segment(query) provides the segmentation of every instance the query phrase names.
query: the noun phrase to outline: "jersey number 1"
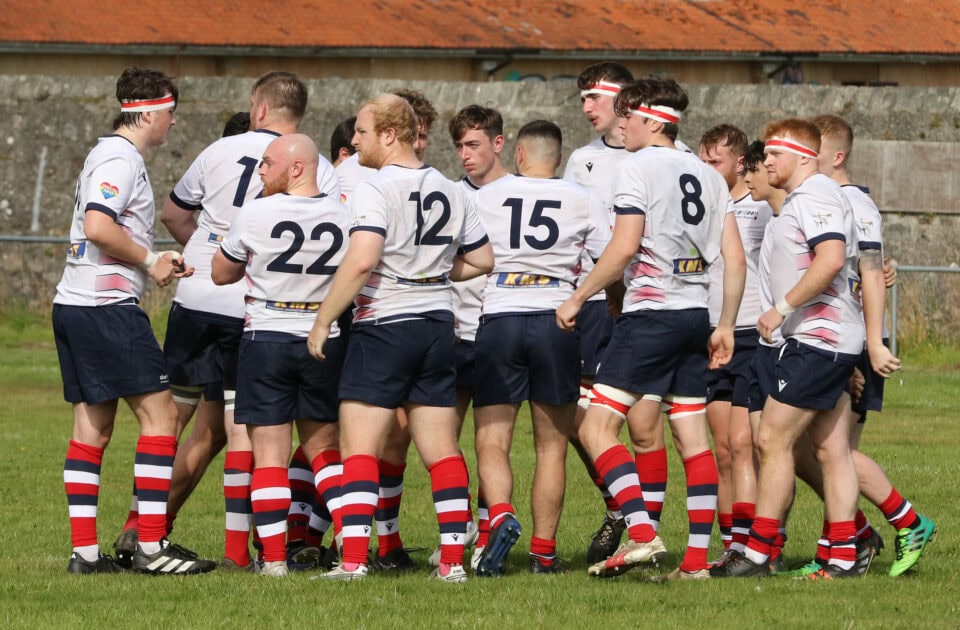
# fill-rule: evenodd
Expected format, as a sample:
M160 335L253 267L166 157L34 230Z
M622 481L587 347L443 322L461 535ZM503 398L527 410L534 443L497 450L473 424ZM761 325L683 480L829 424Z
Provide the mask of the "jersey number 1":
M451 208L450 203L446 195L438 191L431 192L424 197L421 204L421 196L420 191L415 191L410 194L409 201L416 203L416 212L417 224L414 245L448 245L452 243L452 236L439 236L441 232L451 217ZM426 221L425 210L428 215L436 203L440 203L441 211L439 219L424 231Z

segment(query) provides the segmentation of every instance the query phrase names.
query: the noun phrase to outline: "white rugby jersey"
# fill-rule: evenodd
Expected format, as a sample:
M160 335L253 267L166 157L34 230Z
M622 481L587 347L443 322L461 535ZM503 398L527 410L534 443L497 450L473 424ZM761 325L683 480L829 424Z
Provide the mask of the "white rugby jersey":
M761 310L758 271L760 249L766 226L773 214L770 205L764 201L754 201L749 193L740 199L734 201L733 208L746 259L746 277L744 291L736 321L736 329L755 329L760 316L765 311ZM723 258L719 258L709 269L710 279L709 305L711 327L718 325L723 299Z
M581 275L582 259L587 255L598 258L609 241L610 233L606 223L606 211L600 198L583 187L564 179L542 179L508 175L481 188L476 194L477 207L481 220L489 235L494 254L494 269L487 279L483 294L483 314L538 312L555 310L572 294Z
M643 214L645 218L643 235L637 252L623 274L626 290L622 309L624 313L642 310L678 310L696 308L707 308L709 280L708 267L720 258L720 247L724 216L733 204L725 180L717 172L690 153L658 146L651 146L636 152L618 166L615 182L614 206L616 214Z
M102 136L87 156L76 186L76 194L70 233L71 242L66 255L66 264L53 303L77 306L104 306L131 299L139 300L143 293L147 274L135 265L120 261L99 250L86 236L84 230L85 218L88 211L105 213L113 219L133 241L149 250L153 251L155 210L154 196L142 157L131 142L119 135Z
M174 203L185 210L200 211L197 228L184 249L184 257L187 263L195 267L193 275L178 282L174 301L194 310L239 318L244 316L244 297L247 291L243 283L221 286L214 285L210 276L211 262L237 212L245 203L258 197L263 187L258 170L265 148L280 134L266 130L258 130L219 139L202 151L176 185L170 196ZM317 182L321 192L335 199L339 194L339 183L332 165L320 155Z
M467 203L462 186L449 180L433 167L409 168L388 164L356 188L351 203L353 219L350 233L360 230L371 231L385 237L380 261L355 300L354 323L385 323L421 317L428 313L453 320L451 283L448 276L453 260L459 249L469 251L486 244L487 238L474 206Z
M623 147L615 147L605 143L605 139L602 135L590 143L576 150L570 155L565 168L563 178L585 187L601 199L608 214L608 226L611 231L615 220L613 209L613 185L617 165L631 154ZM588 275L594 266L593 259L584 260L583 275ZM605 300L605 291L600 291L589 300Z
M339 197L340 201L349 207L351 198L354 191L359 183L368 179L378 170L359 165L359 154L355 153L335 167L335 171L339 181L340 191Z
M771 276L771 269L774 245L773 231L778 218L776 214L766 224L759 254L758 269L759 294L761 315L774 308L775 302L772 297ZM761 345L778 348L783 345L785 341L783 337L781 328L777 328L771 335L771 343L759 336L759 341Z
M853 208L858 248L860 252L868 250L879 250L882 256L883 245L882 240L882 219L880 211L870 196L868 188L850 184L840 186ZM859 266L855 269L856 283L856 294L862 306L862 295L860 289L860 281ZM882 335L885 338L889 337L885 313L884 312Z
M453 305L457 338L466 341L474 342L479 325L482 307L482 297L483 289L486 283L486 275L481 275L470 280L452 283L453 297ZM465 176L458 182L463 188L469 203L475 203L476 193L479 189Z
M861 312L852 284L858 259L858 250L853 211L849 202L838 184L827 176L817 173L808 178L787 196L773 230L771 269L771 298L776 305L796 284L809 267L814 255L814 247L822 241L837 239L845 242L846 258L844 266L824 292L802 305L785 318L781 328L783 336L823 350L854 355L862 353L865 335Z
M246 311L244 326L247 332L277 332L306 338L309 334L321 303L326 296L335 273L347 249L347 237L350 221L347 209L335 198L327 196L310 197L276 194L268 197L252 200L237 212L232 225L220 247L224 255L234 262L245 262ZM331 326L331 338L340 335L335 321Z

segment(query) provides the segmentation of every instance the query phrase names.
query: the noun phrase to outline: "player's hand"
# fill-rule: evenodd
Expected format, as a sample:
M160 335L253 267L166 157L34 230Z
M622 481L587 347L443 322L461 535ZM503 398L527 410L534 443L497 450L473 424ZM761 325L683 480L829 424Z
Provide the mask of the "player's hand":
M158 286L165 287L171 283L177 270L170 252L166 252L162 255L160 255L156 262L146 269L147 274L155 281Z
M864 375L860 372L859 368L855 368L849 380L848 388L853 402L859 402L865 387L865 380Z
M885 258L883 266L884 278L886 288L891 288L895 285L897 277L897 267L898 263L895 259Z
M891 353L889 349L881 343L876 345L868 344L868 353L872 369L878 374L884 378L888 378L901 369L902 365L901 361Z
M184 258L178 251L166 251L160 253L161 257L165 257L169 256L174 267L174 278L182 278L192 276L195 270L194 267L186 265Z
M732 358L734 347L734 337L732 328L718 326L711 335L708 344L709 360L708 369L718 369L726 365Z
M769 343L773 343L773 334L782 324L785 318L774 308L772 308L759 317L757 329L762 339Z
M567 332L573 331L576 324L576 318L581 308L582 307L571 299L569 299L556 309L556 321L559 328Z
M323 352L323 347L330 334L330 326L322 324L318 321L315 321L307 340L307 344L308 350L312 357L318 360L324 360L325 356Z

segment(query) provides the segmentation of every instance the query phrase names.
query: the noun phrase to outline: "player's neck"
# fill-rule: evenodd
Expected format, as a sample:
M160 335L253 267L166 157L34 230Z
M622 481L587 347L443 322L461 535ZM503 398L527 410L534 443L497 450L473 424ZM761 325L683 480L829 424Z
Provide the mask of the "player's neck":
M530 164L519 170L518 173L521 177L540 179L550 179L556 176L555 170L546 165Z
M607 146L613 148L622 149L624 147L619 130L611 130L613 131L608 131L601 134L601 141Z
M842 169L836 169L831 173L830 177L835 181L842 186L844 185L848 185L852 183L848 173L846 170L841 168Z
M779 214L786 196L786 192L775 188L766 202L771 206L774 215L778 216Z
M509 174L498 157L495 163L483 176L476 178L470 178L468 175L468 179L475 187L479 188L491 183Z
M749 189L744 181L742 177L738 177L736 183L730 191L731 197L736 201L741 199L749 194Z
M140 154L144 154L147 149L152 148L148 141L148 137L143 128L137 127L122 126L113 133L122 137L134 145L137 150Z
M309 175L305 172L303 176L291 182L285 192L290 196L309 197L316 197L320 195L320 190L316 183L316 171Z
M787 195L791 193L808 179L818 174L820 174L815 165L811 163L812 164L802 165L797 168L792 177L790 177L783 189Z
M394 165L406 168L417 169L422 167L423 163L417 158L412 145L395 143L387 149L382 163L380 168L390 165Z

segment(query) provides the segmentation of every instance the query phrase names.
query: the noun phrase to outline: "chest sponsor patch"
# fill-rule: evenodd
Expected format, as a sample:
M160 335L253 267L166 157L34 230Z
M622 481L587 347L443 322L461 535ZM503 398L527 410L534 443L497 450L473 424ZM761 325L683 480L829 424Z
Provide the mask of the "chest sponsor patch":
M78 259L82 258L85 252L86 242L82 242L80 243L71 243L68 249L66 254L68 259Z

